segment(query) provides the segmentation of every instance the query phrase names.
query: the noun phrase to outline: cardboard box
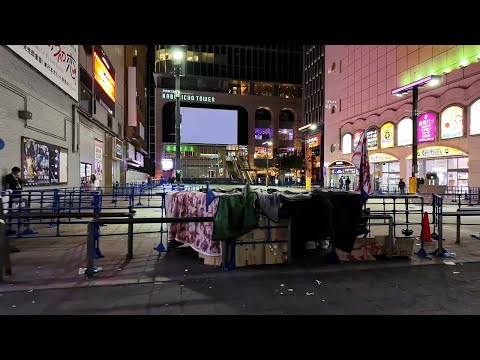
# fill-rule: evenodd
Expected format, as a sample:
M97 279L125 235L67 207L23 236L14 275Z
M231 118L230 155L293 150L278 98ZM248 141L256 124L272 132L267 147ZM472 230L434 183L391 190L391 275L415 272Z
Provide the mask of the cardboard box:
M350 253L346 253L339 249L336 249L337 256L339 257L340 261L346 262L351 261L374 261L376 260L375 256L382 255L384 250L384 246L381 241L377 244L377 239L373 238L357 238L354 243L353 249Z
M414 246L416 238L414 237L403 237L399 238L395 238L395 241L393 249L393 256L397 256L408 257L412 256L414 252Z
M210 256L199 253L198 254L199 257L201 260L202 258L205 265L216 266L221 266L222 264L222 257L221 255L215 256Z

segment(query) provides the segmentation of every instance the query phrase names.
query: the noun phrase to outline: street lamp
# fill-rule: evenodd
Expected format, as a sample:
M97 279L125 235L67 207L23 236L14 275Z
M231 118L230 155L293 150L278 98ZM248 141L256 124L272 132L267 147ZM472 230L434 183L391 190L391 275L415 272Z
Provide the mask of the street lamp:
M184 63L185 57L185 52L184 48L180 47L175 47L171 49L172 53L173 63L174 67L175 85L175 132L176 154L176 158L175 167L176 171L175 176L175 183L177 184L181 183L181 174L182 172L181 167L180 144L181 141L180 136L181 123L180 104L181 99L180 84L180 77L182 74L182 68Z
M300 127L298 130L300 133L305 134L305 141L304 148L306 163L306 169L305 178L314 175L309 172L310 168L308 154L308 146L306 137L309 131L315 131L319 126L321 133L321 138L319 146L320 148L319 154L320 152L320 174L319 181L321 187L324 187L324 128L324 123L318 124L314 123L310 124ZM312 167L313 169L313 164Z
M418 140L417 133L418 127L417 123L418 111L418 88L428 84L432 86L438 85L440 82L441 76L435 75L431 75L411 83L395 89L391 91L392 95L400 96L407 95L412 90L412 101L413 105L412 116L412 167L411 180L409 181L414 181L415 193L417 190L417 186L416 181L418 174L418 156L417 152L418 148Z
M268 187L269 183L269 166L268 161L269 157L268 152L267 150L266 165L266 187ZM270 141L265 141L267 142L263 142L262 145L272 146L273 143ZM272 153L273 155L273 152Z

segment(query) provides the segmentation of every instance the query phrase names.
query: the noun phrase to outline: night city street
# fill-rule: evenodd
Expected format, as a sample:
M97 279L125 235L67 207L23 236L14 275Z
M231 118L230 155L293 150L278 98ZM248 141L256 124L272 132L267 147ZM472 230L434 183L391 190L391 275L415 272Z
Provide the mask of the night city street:
M377 315L467 315L480 313L480 86L480 45L354 45L304 44L300 41L258 44L166 45L159 39L146 45L0 45L0 314L11 315Z

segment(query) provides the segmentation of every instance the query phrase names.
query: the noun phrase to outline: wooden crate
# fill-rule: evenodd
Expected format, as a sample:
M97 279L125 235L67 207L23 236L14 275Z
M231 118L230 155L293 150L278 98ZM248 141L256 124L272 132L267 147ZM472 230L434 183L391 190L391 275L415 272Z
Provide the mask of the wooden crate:
M264 244L265 248L265 264L277 264L286 263L288 259L288 243L276 243L270 244L266 243L268 244Z
M263 242L259 242L258 244L247 244L237 243L235 250L235 259L236 267L242 267L256 265L261 265L265 264L265 247Z

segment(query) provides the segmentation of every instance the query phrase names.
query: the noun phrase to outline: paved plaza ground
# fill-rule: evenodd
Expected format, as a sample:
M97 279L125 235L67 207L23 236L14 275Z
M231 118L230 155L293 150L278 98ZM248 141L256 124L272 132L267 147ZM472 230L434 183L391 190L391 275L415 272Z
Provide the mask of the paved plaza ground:
M19 313L21 304L38 304L40 298L51 299L66 299L70 302L77 303L79 307L51 306L46 304L56 300L46 300L43 306L25 306L24 311L30 313L66 313L70 312L87 313L98 313L104 311L101 294L111 292L128 303L132 297L139 296L142 300L133 300L132 307L120 305L113 313L156 313L191 313L199 301L199 313L208 313L219 307L225 309L216 313L260 313L256 305L238 304L253 291L253 302L273 298L276 305L269 308L261 308L268 313L295 313L295 309L288 302L293 295L302 296L309 305L303 310L315 313L341 313L340 298L328 293L329 303L336 301L339 305L327 308L314 302L318 295L313 286L320 277L334 288L343 287L340 293L373 286L377 292L373 299L365 298L366 303L376 303L367 307L355 306L348 310L355 314L362 308L369 312L401 312L401 302L376 298L394 282L404 283L402 290L408 302L414 294L407 295L411 286L405 283L410 277L414 284L425 284L448 278L456 287L467 274L464 270L454 276L455 269L474 269L473 273L480 271L475 263L480 261L480 240L472 239L471 234L480 232L480 219L471 218L467 221L475 225L463 225L460 245L455 243L455 227L453 218L446 221L444 227L445 249L456 254L454 259L437 258L425 259L414 256L410 258L357 263L327 264L298 263L290 266L282 265L257 266L226 271L222 268L204 265L195 252L188 248L174 250L160 256L154 248L159 242L159 233L137 234L134 238L134 258L127 262L125 258L127 247L127 235L102 236L100 245L105 258L96 261L96 265L103 268L91 281L79 274L79 269L86 266L86 224L61 224L61 238L45 236L55 234L56 229L43 224L33 226L44 237L15 239L12 243L19 248L21 252L11 254L13 269L13 274L0 283L0 310L5 313ZM102 235L126 233L126 225L109 225L101 228ZM137 209L137 217L161 216L160 209ZM159 231L160 225L135 225L135 232ZM430 311L441 313L451 310L447 302L449 294L443 294L446 303ZM205 300L191 299L194 303L188 304L188 289L193 289L191 293L201 293ZM211 304L206 306L212 281L220 293L211 296ZM374 235L387 234L387 226L371 227ZM473 276L464 284L473 295L475 280ZM384 205L372 200L368 206L372 209L381 209ZM100 299L87 306L77 298ZM436 242L424 243L428 252L436 249ZM446 203L444 211L456 211L455 204ZM281 290L278 285L283 282L295 291ZM474 312L477 307L474 301L471 307L461 309L467 312ZM413 225L414 236L420 236L420 226ZM445 260L451 260L460 265L451 266L443 264ZM23 296L25 301L14 301L11 296ZM410 221L420 223L420 215L416 214ZM230 292L234 298L227 301L221 300ZM408 204L409 209L420 209L419 204ZM398 237L405 226L399 225L396 230ZM391 292L395 293L401 290L387 290L385 297ZM391 305L383 306L383 301L392 301ZM175 304L166 310L164 303ZM376 278L380 279L377 285L370 283ZM402 223L403 215L398 215L398 221ZM30 294L36 294L40 297L35 300ZM418 240L415 246L416 251L420 248ZM307 291L317 294L307 296ZM425 207L424 211L431 211L430 207ZM275 294L278 289L283 295ZM420 306L415 311L421 312ZM350 279L344 284L346 277ZM237 305L231 305L230 300Z

